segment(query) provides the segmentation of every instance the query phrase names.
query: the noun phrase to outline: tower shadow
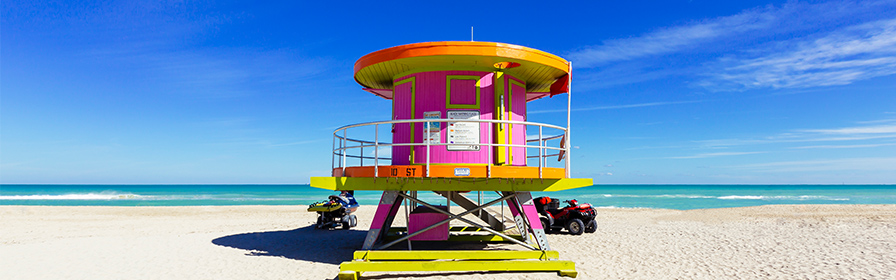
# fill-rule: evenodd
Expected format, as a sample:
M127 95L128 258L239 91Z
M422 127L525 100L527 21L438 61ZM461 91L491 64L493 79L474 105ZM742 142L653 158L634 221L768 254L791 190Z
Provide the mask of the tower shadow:
M212 243L219 246L229 247L248 251L245 255L252 256L269 256L282 257L290 259L333 264L338 264L346 260L351 260L353 252L361 247L367 232L366 230L337 230L317 229L312 225L291 230L244 233L225 236L214 239Z

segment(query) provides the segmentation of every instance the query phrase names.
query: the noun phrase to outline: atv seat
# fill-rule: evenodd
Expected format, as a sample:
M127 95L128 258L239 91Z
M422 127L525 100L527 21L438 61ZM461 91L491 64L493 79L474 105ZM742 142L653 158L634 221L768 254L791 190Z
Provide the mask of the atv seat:
M547 197L539 197L534 199L533 200L535 205L538 212L543 215L547 215L554 216L552 215L560 212L559 205L560 201L558 199Z

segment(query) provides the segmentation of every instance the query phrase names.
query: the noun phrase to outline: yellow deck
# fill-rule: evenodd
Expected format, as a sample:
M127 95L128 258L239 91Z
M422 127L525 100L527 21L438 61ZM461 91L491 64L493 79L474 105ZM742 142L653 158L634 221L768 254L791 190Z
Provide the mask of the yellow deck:
M504 178L390 178L350 177L311 177L310 182L312 187L330 190L379 190L410 191L529 191L558 191L590 186L594 185L592 178L536 179L516 178L512 179Z

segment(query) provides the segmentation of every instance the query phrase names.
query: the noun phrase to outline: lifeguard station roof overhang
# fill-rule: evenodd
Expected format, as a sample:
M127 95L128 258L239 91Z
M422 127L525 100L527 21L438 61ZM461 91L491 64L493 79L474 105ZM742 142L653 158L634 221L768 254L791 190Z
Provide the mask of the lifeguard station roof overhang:
M558 56L535 49L511 44L487 42L446 41L444 42L426 42L397 46L370 53L357 60L354 66L354 78L365 90L387 99L392 99L393 79L408 73L419 71L452 70L467 70L494 71L496 68L526 81L527 101L550 95L562 94L568 91L569 62Z

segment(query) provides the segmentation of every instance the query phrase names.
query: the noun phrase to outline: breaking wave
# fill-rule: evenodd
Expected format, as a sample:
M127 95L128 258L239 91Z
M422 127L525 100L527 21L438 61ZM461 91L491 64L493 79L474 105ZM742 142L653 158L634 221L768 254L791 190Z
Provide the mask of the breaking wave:
M608 198L661 198L684 199L709 199L732 200L795 200L799 201L812 200L837 201L849 201L849 198L841 197L810 195L795 195L789 196L785 195L779 196L749 195L728 195L720 196L698 195L670 194L648 195L607 194L603 194L599 197Z
M103 193L83 193L81 194L46 195L8 195L0 196L0 200L115 200L138 199L142 199L146 197L140 195L127 193L121 194L111 193L113 194Z
M812 196L808 195L794 196L744 196L733 195L729 196L724 196L718 197L718 199L733 200L792 200L804 201L807 200L816 200L839 201L849 201L849 198L836 197L824 196Z

